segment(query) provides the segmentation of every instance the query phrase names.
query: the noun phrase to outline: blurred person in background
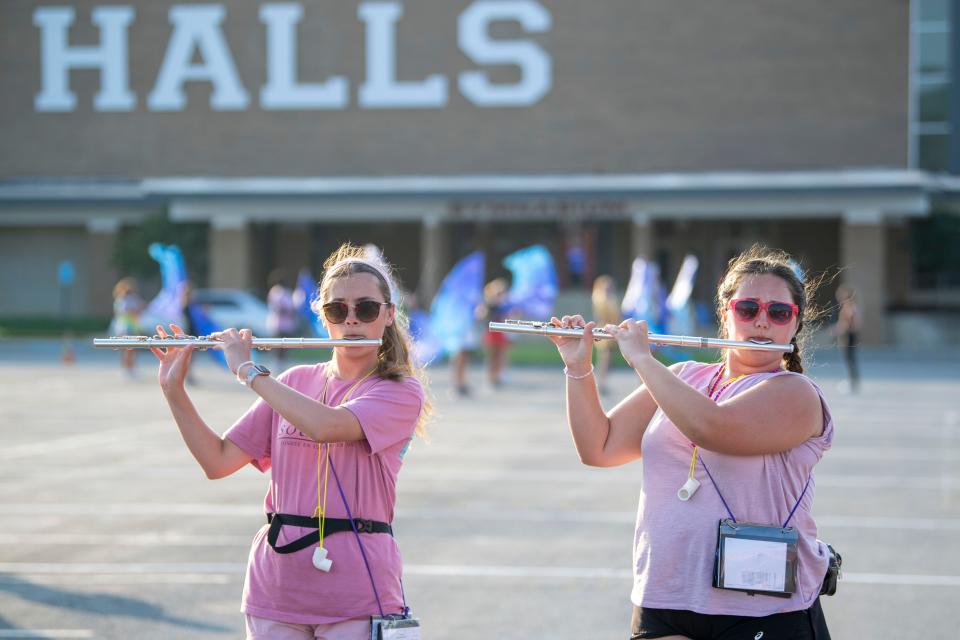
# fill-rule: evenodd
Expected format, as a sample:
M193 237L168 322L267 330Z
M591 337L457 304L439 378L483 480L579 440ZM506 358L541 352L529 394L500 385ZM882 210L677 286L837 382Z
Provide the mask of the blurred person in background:
M614 336L627 363L635 370L642 384L606 414L592 379L593 324L578 315L552 319L553 325L584 328L584 337L552 337L565 365L568 424L582 463L606 468L644 459L634 542L631 638L752 640L764 639L830 640L819 599L827 574L830 550L819 540L812 512L814 494L813 469L831 445L835 427L822 390L803 373L801 344L814 313L809 306L818 283L803 283L790 266L788 254L757 246L731 260L717 291L717 316L723 339L796 345L793 353L729 348L720 363L688 361L665 367L650 354L647 321L626 320L603 328ZM750 522L751 532L762 531L762 546L736 533ZM742 549L744 558L722 559L722 549Z
M594 280L592 294L593 319L597 326L604 326L608 324L619 324L621 320L621 312L615 289L615 282L610 275L601 275ZM608 393L608 375L613 349L615 345L613 341L607 340L602 340L595 343L598 350L595 374L599 391L602 395Z
M266 321L267 329L271 337L285 338L298 337L300 318L289 279L284 269L273 269L268 278L269 290L267 296L268 315ZM276 367L282 367L286 359L286 349L276 349L274 354Z
M370 640L372 615L400 614L406 610L401 583L401 556L391 528L396 502L396 479L415 432L422 435L431 410L422 371L412 362L407 321L391 299L390 265L365 258L361 248L345 244L328 258L314 308L333 339L360 338L383 340L380 346L335 347L330 361L293 367L277 376L251 360L252 331L230 328L218 334L230 371L259 397L222 437L209 427L199 414L183 385L193 348L151 349L159 361L158 381L185 443L209 479L223 478L250 464L262 472L272 470L264 505L268 521L255 536L249 558L241 609L245 615L248 640L334 638L338 640ZM169 326L174 337L183 334L180 326ZM161 337L168 334L160 325L156 328Z
M465 397L470 395L470 388L467 382L467 372L469 364L471 349L464 348L459 350L450 356L450 366L452 383L458 396Z
M145 308L145 303L138 293L138 285L136 279L132 277L124 277L115 284L112 294L113 298L113 317L110 327L111 336L141 335L140 317ZM135 361L135 349L121 349L121 364L124 375L129 378L136 378Z
M851 287L842 283L836 290L835 298L839 306L837 322L834 326L834 332L846 365L847 379L841 383L841 390L855 393L859 390L860 384L859 370L856 355L859 333L862 327L863 321L861 312L855 300L855 292Z
M483 291L483 302L480 306L477 313L478 317L486 323L493 322L504 322L507 318L511 309L508 303L508 293L509 287L506 278L496 278L485 285ZM506 333L486 330L484 337L487 355L487 377L492 388L496 389L500 387L503 381L503 373L508 360L510 344L510 339ZM466 360L461 364L457 363L453 366L461 366L465 372Z

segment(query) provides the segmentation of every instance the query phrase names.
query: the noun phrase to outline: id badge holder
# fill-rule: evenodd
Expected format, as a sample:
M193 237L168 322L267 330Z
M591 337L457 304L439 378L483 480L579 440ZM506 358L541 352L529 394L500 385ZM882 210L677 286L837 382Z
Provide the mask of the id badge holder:
M713 587L746 592L751 595L758 594L789 598L796 590L798 567L798 532L794 528L746 523L725 519L720 521L718 529L718 540L715 558Z
M420 623L418 618L397 615L389 616L371 616L371 640L421 640Z

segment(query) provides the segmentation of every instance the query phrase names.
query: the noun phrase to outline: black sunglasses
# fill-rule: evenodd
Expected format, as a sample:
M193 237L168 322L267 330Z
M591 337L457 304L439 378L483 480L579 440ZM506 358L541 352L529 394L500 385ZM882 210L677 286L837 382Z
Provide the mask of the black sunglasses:
M383 306L390 306L391 302L381 302L373 300L362 300L353 306L355 316L360 322L367 323L375 321L380 316L380 308ZM325 319L332 324L340 324L346 321L349 314L350 307L347 303L338 301L323 303L322 308Z

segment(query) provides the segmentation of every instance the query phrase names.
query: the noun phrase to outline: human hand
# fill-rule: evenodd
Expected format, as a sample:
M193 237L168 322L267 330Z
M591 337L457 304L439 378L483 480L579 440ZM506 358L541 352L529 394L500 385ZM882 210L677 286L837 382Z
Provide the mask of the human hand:
M249 329L238 330L234 328L230 328L220 332L211 334L211 338L222 341L222 345L217 347L223 351L228 367L236 376L237 368L244 363L252 360L251 356L252 348L252 331Z
M156 356L160 363L158 371L158 380L161 387L165 392L173 390L182 389L190 364L194 346L185 347L157 348L150 348L151 352ZM157 325L156 329L158 337L163 338L169 337L180 338L185 337L182 328L175 324L169 324L170 334L161 325Z
M626 319L618 325L608 324L603 329L612 335L617 342L621 352L628 365L635 370L645 357L652 357L648 336L648 326L646 320L638 320Z
M550 340L556 345L564 364L572 375L586 374L592 365L593 334L594 322L586 323L581 315L570 316L566 315L559 319L552 316L550 324L564 328L577 328L582 327L585 334L581 337L549 336Z

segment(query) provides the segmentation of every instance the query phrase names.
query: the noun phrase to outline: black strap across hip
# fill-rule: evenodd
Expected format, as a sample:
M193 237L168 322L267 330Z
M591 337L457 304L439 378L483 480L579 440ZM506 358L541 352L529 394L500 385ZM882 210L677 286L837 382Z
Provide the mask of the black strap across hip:
M298 539L285 545L278 547L277 543L281 529L283 525L319 529L319 518L288 514L267 513L267 520L270 525L267 538L269 544L274 551L281 554L289 554L306 548L318 542L318 531L313 531ZM353 531L354 525L358 533L384 533L392 535L392 528L389 523L359 518L350 519L334 518L326 518L324 525L324 536L336 533Z

